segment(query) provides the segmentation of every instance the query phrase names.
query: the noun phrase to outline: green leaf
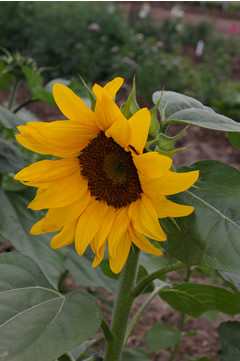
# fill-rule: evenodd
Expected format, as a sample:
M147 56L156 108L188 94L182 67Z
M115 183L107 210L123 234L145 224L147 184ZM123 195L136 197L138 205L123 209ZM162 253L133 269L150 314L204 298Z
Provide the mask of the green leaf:
M46 234L37 236L29 234L30 229L40 218L44 216L43 212L38 212L27 209L29 201L19 192L10 192L6 193L2 190L0 190L0 202L1 206L0 213L0 238L6 241L10 241L16 249L22 252L22 253L31 257L38 263L50 282L57 288L59 277L65 261L64 250L52 250L49 245L51 237Z
M223 288L208 285L187 283L183 283L181 284L176 284L171 287L166 287L160 290L159 293L162 299L172 306L175 309L179 311L187 314L193 317L199 317L205 312L209 310L214 310L225 313L230 315L234 315L240 313L240 305L239 298L234 294L227 290Z
M117 274L113 273L110 267L109 260L103 260L100 265L100 267L103 273L108 277L113 279L118 280L119 276L119 274Z
M143 348L138 348L136 349L126 349L123 351L123 355L122 360L127 361L150 361L151 359L149 355L147 350Z
M196 208L190 216L175 219L177 226L168 219L160 220L169 239L163 245L173 256L184 263L209 267L214 269L236 273L240 273L240 219L239 215L240 203L240 171L227 165L216 161L200 161L189 167L183 167L178 170L184 172L200 169L200 176L194 187L182 193L169 198L177 203L191 205Z
M117 280L111 279L109 277L105 276L100 267L92 269L92 261L86 256L81 257L76 253L75 249L70 247L69 249L68 258L66 263L66 267L70 272L75 282L79 285L83 287L101 287L111 293L116 293Z
M221 324L218 329L219 336L221 343L222 348L221 349L219 353L220 353L220 360L223 361L235 361L240 360L240 345L239 341L240 337L240 322L235 321L233 322L226 322Z
M52 93L51 93L44 89L40 88L37 88L32 90L32 99L35 100L39 100L49 105L54 105L56 104L53 96Z
M240 132L240 123L238 123L229 118L219 114L215 112L210 108L205 106L195 99L178 93L169 91L164 91L159 107L160 112L161 116L165 123L169 124L176 123L184 123L210 129L231 132ZM158 91L153 94L153 102L156 104L162 92Z
M78 360L80 356L86 352L92 346L99 340L97 339L91 339L93 340L88 340L84 342L80 345L70 351L70 353L72 357L74 360Z
M5 91L10 91L10 82L12 81L13 75L7 71L5 67L5 63L4 62L0 60L0 89L4 90Z
M32 259L24 255L13 253L2 253L0 259L0 355L5 355L4 360L9 361L17 361L21 360L28 361L50 361L54 360L66 352L94 335L100 326L101 322L101 311L100 307L94 298L85 291L76 291L71 293L64 297L53 289Z
M178 330L166 327L164 324L160 323L156 323L149 331L147 335L147 343L149 347L152 352L162 349L165 349L169 347L173 346L178 343L181 337L181 332Z
M229 140L233 146L234 146L238 149L240 150L240 133L232 132L234 133L230 132L229 131L228 136Z
M18 125L20 125L24 124L24 121L19 117L7 109L2 106L0 106L0 121L6 129L13 129L15 130Z
M26 124L28 122L39 121L39 120L35 114L28 109L23 107L24 108L22 108L18 111L17 112L18 117L22 119L22 123L20 124Z
M33 70L33 69L23 65L22 70L28 82L29 86L31 90L37 88L41 88L42 86L43 80L41 74L40 75L39 71Z
M0 174L2 173L17 172L21 170L25 165L24 161L21 154L15 146L7 141L3 139L0 139Z
M145 268L146 269L148 274L150 274L160 269L169 265L169 263L166 258L152 255L146 254L144 254L143 259L141 262L141 263ZM160 277L158 278L165 281L165 275Z
M214 323L218 321L218 315L219 315L218 311L212 310L210 310L205 312L200 316L203 318L211 322L215 322Z

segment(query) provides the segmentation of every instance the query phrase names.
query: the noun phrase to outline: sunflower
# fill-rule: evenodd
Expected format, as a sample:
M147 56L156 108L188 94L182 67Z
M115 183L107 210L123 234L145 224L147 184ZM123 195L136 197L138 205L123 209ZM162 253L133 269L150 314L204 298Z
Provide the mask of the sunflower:
M150 123L150 112L145 108L138 111L129 119L125 118L113 99L123 82L123 78L116 78L103 87L95 84L93 90L97 100L94 112L74 93L63 84L54 84L53 91L55 101L67 120L55 121L51 123L39 122L30 122L23 126L17 127L20 133L16 136L19 143L37 153L55 156L58 160L41 160L21 170L15 177L24 184L38 188L35 198L29 205L32 210L48 209L46 216L35 224L30 231L33 235L51 232L59 232L51 239L51 247L55 249L75 243L77 253L81 256L90 244L95 256L92 267L101 264L107 243L111 270L115 273L119 273L125 264L132 243L147 253L158 255L163 253L145 237L159 241L166 241L166 236L161 227L158 218L187 216L195 209L191 206L176 204L166 198L165 196L185 191L198 179L198 171L179 174L171 171L172 159L157 152L142 153L147 140Z

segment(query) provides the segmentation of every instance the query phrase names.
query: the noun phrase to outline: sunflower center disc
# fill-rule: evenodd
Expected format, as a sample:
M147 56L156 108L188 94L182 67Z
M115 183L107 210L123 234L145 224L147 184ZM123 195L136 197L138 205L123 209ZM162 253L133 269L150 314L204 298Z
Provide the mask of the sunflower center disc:
M135 166L130 152L127 152L112 139L114 138L107 138L103 132L100 132L97 137L91 140L87 147L83 149L79 157L81 168L81 174L88 182L88 186L92 196L96 197L97 200L106 202L110 206L117 208L125 207L140 198L142 191L141 185L138 176L137 170Z

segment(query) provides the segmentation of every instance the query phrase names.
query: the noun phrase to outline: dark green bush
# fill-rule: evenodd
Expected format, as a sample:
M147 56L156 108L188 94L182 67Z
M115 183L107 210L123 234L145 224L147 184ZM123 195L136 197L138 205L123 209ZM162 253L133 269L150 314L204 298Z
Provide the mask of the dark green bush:
M220 98L226 76L227 60L223 55L226 41L213 35L211 25L207 20L195 25L185 25L181 19L169 19L165 21L158 27L147 17L134 22L132 26L127 22L121 9L114 4L107 2L33 2L0 2L0 46L14 52L19 51L24 55L31 56L36 60L39 67L48 67L48 71L44 72L45 80L61 77L69 79L80 75L89 82L104 81L109 80L116 76L123 76L127 81L131 81L135 73L139 94L149 100L153 91L164 88L170 90L191 94L207 104L211 104L212 100ZM185 58L178 57L183 45L187 44L194 46L199 39L208 38L204 52L207 54L201 66L196 66Z
M123 16L120 9L108 3L88 2L68 2L26 2L0 3L0 46L8 49L12 51L18 50L34 57L37 61L39 66L50 66L49 79L57 76L68 77L74 75L79 74L91 81L108 78L110 76L112 64L112 48L115 46L121 46L127 42L130 30L126 22L123 21Z

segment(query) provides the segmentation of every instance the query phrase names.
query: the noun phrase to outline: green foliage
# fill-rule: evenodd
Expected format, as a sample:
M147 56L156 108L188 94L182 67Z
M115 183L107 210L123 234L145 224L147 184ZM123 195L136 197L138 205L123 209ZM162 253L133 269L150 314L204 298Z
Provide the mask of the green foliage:
M64 251L60 250L56 251L50 248L49 244L51 239L50 235L45 234L40 237L29 233L31 226L44 216L44 212L34 212L27 208L30 199L26 198L26 192L10 192L6 193L0 189L0 201L1 205L0 218L0 233L1 241L10 241L18 251L33 258L40 266L42 270L52 284L57 287L59 277L65 261ZM30 197L34 194L30 191Z
M21 154L14 145L8 142L3 139L0 139L0 174L3 173L13 172L15 173L19 171L23 168L25 164Z
M1 316L0 321L0 335L1 339L0 350L0 354L5 356L5 360L14 361L24 360L29 361L35 360L36 361L51 361L94 335L100 326L102 316L100 307L94 298L85 291L76 291L64 296L54 290L32 259L20 254L5 254L0 254L0 312Z
M159 293L162 299L171 305L175 309L179 311L187 314L193 317L199 317L205 312L209 310L214 310L225 313L230 315L234 315L240 313L240 305L239 298L234 294L227 290L226 289L214 286L200 284L186 283L182 283L180 284L176 284L171 287L165 287L161 289Z
M240 171L227 165L216 161L200 161L188 167L183 167L178 170L182 171L200 170L200 176L194 187L187 191L176 196L171 196L170 199L182 204L190 204L196 209L191 216L175 219L177 226L169 220L160 220L167 234L168 240L163 245L172 255L183 262L196 265L205 266L216 269L229 272L240 273L239 264L240 260L239 256L240 252L239 244L240 230L239 218L240 196Z
M222 86L228 74L228 60L226 56L228 43L224 38L217 37L213 32L211 23L206 19L196 24L184 24L182 19L167 19L160 27L154 24L149 17L142 19L131 26L125 19L120 7L114 4L93 2L49 3L47 7L41 2L32 3L26 2L0 4L1 17L0 22L1 31L0 44L12 51L19 51L36 59L39 67L48 66L43 78L48 79L61 76L69 78L78 74L92 82L100 80L108 80L115 76L121 75L130 81L136 73L139 94L149 100L153 91L160 86L178 92L186 92L190 95L196 96L206 104L212 104L225 96L225 92ZM207 40L206 49L202 65L198 66L193 64L185 58L178 56L183 45L196 46L197 40ZM37 92L38 98L45 100L46 94L43 90ZM0 77L0 86L6 87L7 77ZM237 40L234 49L238 49Z
M126 361L137 361L135 360L142 361L150 361L150 356L147 350L143 348L140 348L136 349L127 349L123 351L123 360Z
M228 138L234 147L235 147L240 150L240 133L228 133Z
M76 253L75 249L70 248L67 261L66 266L69 270L75 282L81 286L86 287L101 287L105 289L111 293L116 293L117 281L113 279L111 279L102 272L100 267L96 268L97 269L92 269L92 261L91 256L86 256L81 257Z
M52 78L57 76L61 73L62 77L71 77L72 75L79 74L90 81L109 77L109 69L111 69L112 59L113 53L111 49L115 46L120 46L127 42L129 28L123 20L122 12L112 4L79 2L61 3L50 3L47 7L40 3L22 3L14 4L14 10L12 6L0 6L1 17L0 24L1 29L0 42L3 47L8 47L11 51L16 49L30 54L35 58L40 66L45 66L46 64L51 67L48 74ZM5 22L5 17L10 20Z
M235 361L239 359L240 359L240 347L239 343L240 331L240 323L236 321L234 322L226 322L221 324L218 329L219 337L221 342L220 359L222 361Z
M223 131L234 132L240 132L240 124L227 117L214 112L211 108L205 106L195 99L184 95L169 91L164 91L159 107L161 118L164 124L180 123L184 123L198 126L210 129ZM156 104L162 92L158 91L153 94L153 102Z
M178 330L166 327L163 323L157 323L153 325L153 326L149 331L147 335L147 343L149 347L149 348L152 352L155 351L173 346L178 343L181 337L181 332Z

